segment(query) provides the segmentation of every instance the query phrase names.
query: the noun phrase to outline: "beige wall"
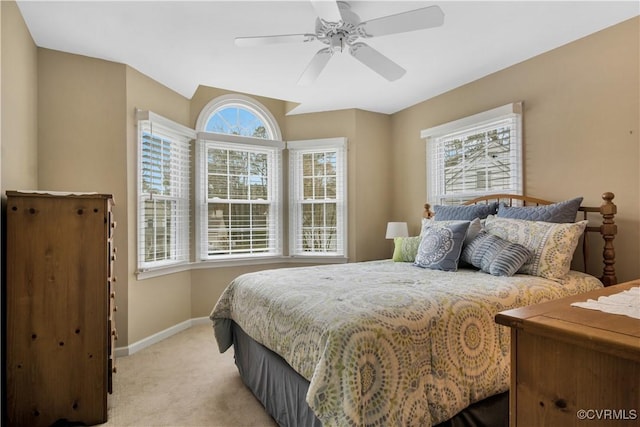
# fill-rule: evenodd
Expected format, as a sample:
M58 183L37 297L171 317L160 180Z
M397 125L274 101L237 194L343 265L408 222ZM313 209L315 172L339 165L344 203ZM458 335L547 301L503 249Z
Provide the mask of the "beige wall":
M5 142L1 147L1 180L2 198L7 190L16 190L37 189L38 179L37 127L38 123L37 106L38 87L37 82L38 73L37 66L37 49L25 24L17 5L12 1L1 1L0 6L2 11L1 44L2 60L1 81L1 140Z
M215 268L195 269L191 271L191 302L192 318L197 318L207 316L211 313L213 307L227 285L235 278L242 274L257 271L276 268L283 268L295 266L300 266L303 264L295 264L277 263L273 264L255 265L239 267L221 267Z
M583 205L599 207L601 194L606 191L614 192L619 214L616 219L620 232L616 239L618 278L623 281L640 277L640 192L639 65L639 19L635 18L461 87L392 115L392 133L394 141L392 174L395 187L405 190L392 193L393 216L401 220L412 221L412 232L418 232L421 209L426 197L425 143L419 136L421 130L515 101L524 101L525 194L557 201L584 195ZM594 261L601 256L598 247L591 256ZM599 275L599 263L590 270Z
M419 136L420 130L520 99L525 102L526 193L555 200L584 195L586 204L598 205L600 192L614 191L619 208L618 269L621 281L640 276L640 171L639 134L638 19L634 19L494 74L390 116L358 110L347 110L288 116L292 102L255 97L270 109L280 126L285 140L346 136L349 141L349 255L351 262L390 257L392 244L383 238L386 221L410 221L412 232L417 233L426 192L425 145ZM114 194L116 202L118 260L116 264L119 347L129 345L188 319L207 315L227 283L242 272L293 265L281 264L259 266L199 269L138 281L135 275L136 203L137 158L134 108L148 109L192 128L201 109L212 99L229 91L201 86L190 101L127 66L35 47L14 3L2 2L1 53L2 114L1 118L2 164L2 187L105 192Z
M125 122L124 110L125 100L125 65L41 48L38 52L38 122L39 126L38 143L38 157L39 189L49 190L90 191L114 194L118 216L122 218L126 211L122 211L120 202L124 202L126 193Z
M358 250L355 237L357 215L355 211L356 207L354 193L356 162L357 141L356 128L356 110L344 110L287 116L284 126L283 133L286 139L291 141L311 139L318 139L340 137L346 137L348 146L347 162L348 178L347 188L348 206L348 217L347 222L348 232L347 243L349 260L353 262L358 258Z
M390 257L390 247L384 236L389 210L386 204L381 205L380 201L388 197L390 174L387 160L389 152L390 132L390 123L389 116L360 110L344 110L288 116L286 120L286 135L289 140L296 140L314 138L326 138L343 136L348 138L348 233L349 261L354 262Z
M41 48L38 52L38 189L60 191L86 191L113 194L115 202L114 213L117 224L114 239L118 254L114 274L116 278L116 322L119 338L118 345L127 342L127 240L126 216L127 210L127 180L125 96L125 65Z
M128 238L128 278L127 283L128 345L187 320L191 319L191 280L189 271L181 272L138 281L135 273L137 266L137 152L138 143L135 109L149 110L188 127L190 106L189 100L162 85L127 65L126 70L126 107L124 111L126 123L126 157L122 163L127 165L124 175L127 181L127 213L122 218L122 223L127 227L121 230ZM123 346L121 341L117 346Z
M387 221L393 221L391 214L393 208L389 202L392 193L391 158L394 147L394 143L391 134L391 119L388 115L356 110L356 137L350 155L354 157L350 173L351 179L349 196L352 208L349 213L355 218L352 224L352 235L356 240L355 261L364 261L368 260L390 258L393 252L393 240L385 240L386 227Z
M350 261L359 261L386 258L390 257L392 249L390 242L384 239L385 228L390 208L386 203L381 203L382 199L388 198L390 176L387 164L390 136L390 118L386 115L357 110L346 110L300 115L284 116L288 103L267 98L254 97L270 110L278 122L285 140L289 141L338 137L346 137L348 141L348 255ZM274 268L297 266L302 264L285 263L261 265L248 267L231 267L191 270L192 312L193 317L207 316L225 287L232 279L245 272ZM205 87L200 87L192 99L191 121L194 125L199 113L206 104L218 96L230 93L223 90ZM285 181L288 173L285 167ZM285 165L287 160L285 151ZM285 199L285 211L287 207Z
M390 174L388 164L390 133L390 120L388 115L352 109L345 110L287 116L285 123L285 134L288 140L297 140L315 138L348 137L348 143L348 248L349 262L386 258L390 257L390 245L384 238L386 224L390 210L381 200L388 197Z
M196 122L201 111L210 101L220 96L237 93L223 89L205 86L199 86L193 96L190 103L190 119L189 126L195 128ZM284 135L283 123L285 122L285 118L287 103L281 100L247 94L247 95L259 102L267 108L276 120Z
M191 317L195 318L208 316L222 292L232 279L243 273L290 266L286 263L269 264L237 267L223 267L196 269L191 271L190 277L191 291ZM198 117L204 107L211 101L220 96L236 93L222 89L204 86L199 86L190 102L190 115L189 126L195 128ZM284 136L285 131L284 127L286 102L275 99L249 95L267 108L277 122ZM284 211L286 212L286 205Z

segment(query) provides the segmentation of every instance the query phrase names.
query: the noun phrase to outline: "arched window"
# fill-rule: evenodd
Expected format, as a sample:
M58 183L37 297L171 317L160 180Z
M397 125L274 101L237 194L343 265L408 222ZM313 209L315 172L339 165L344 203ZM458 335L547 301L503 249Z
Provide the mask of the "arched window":
M266 107L257 101L246 96L233 94L218 97L207 104L201 112L196 125L196 130L211 133L234 135L272 140L282 140L280 130L275 119Z
M271 113L260 103L248 97L239 95L224 95L213 100L202 109L196 124L198 135L198 169L196 174L197 184L198 252L200 260L234 260L242 258L282 256L282 213L281 204L282 182L282 151L284 147L278 125Z

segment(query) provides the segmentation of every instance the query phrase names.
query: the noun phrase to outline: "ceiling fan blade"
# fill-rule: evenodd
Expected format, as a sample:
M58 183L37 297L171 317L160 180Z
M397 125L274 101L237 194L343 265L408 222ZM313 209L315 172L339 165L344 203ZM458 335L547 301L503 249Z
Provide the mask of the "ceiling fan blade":
M315 55L299 79L298 82L299 85L308 85L314 82L320 74L327 64L332 55L332 50L329 48L324 48L319 51Z
M236 46L243 47L263 46L273 44L288 43L307 42L315 40L316 36L313 34L290 34L288 35L258 36L254 37L239 37L235 38L235 42Z
M359 42L352 45L349 50L350 54L362 63L389 81L393 81L398 79L406 73L406 70L365 43Z
M444 22L444 14L438 5L428 7L387 16L367 21L361 24L361 27L368 36L372 37L413 31L441 26Z
M311 0L312 5L315 11L316 15L325 21L330 22L338 22L342 20L342 16L338 5L335 0Z

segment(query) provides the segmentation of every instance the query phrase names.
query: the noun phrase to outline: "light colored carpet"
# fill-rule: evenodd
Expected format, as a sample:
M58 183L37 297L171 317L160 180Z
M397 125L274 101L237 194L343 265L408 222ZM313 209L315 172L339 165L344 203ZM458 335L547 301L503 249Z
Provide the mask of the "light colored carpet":
M233 349L220 355L210 323L192 327L129 356L116 359L117 372L114 376L114 393L109 396L109 421L101 426L118 426L153 427L157 426L176 427L198 426L205 427L277 427L276 423L264 410L262 406L241 381L233 359Z

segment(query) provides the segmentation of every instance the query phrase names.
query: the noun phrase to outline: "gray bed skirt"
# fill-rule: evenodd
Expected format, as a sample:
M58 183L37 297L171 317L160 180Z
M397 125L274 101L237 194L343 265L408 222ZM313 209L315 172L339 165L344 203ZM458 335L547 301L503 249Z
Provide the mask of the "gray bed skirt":
M292 369L284 359L255 341L244 332L237 324L233 323L232 329L233 335L233 344L235 361L242 379L245 384L262 404L266 410L281 427L322 427L321 423L306 403L305 398L309 384L307 380ZM509 414L508 391L476 403L470 406L449 420L435 427L508 427L509 421Z

